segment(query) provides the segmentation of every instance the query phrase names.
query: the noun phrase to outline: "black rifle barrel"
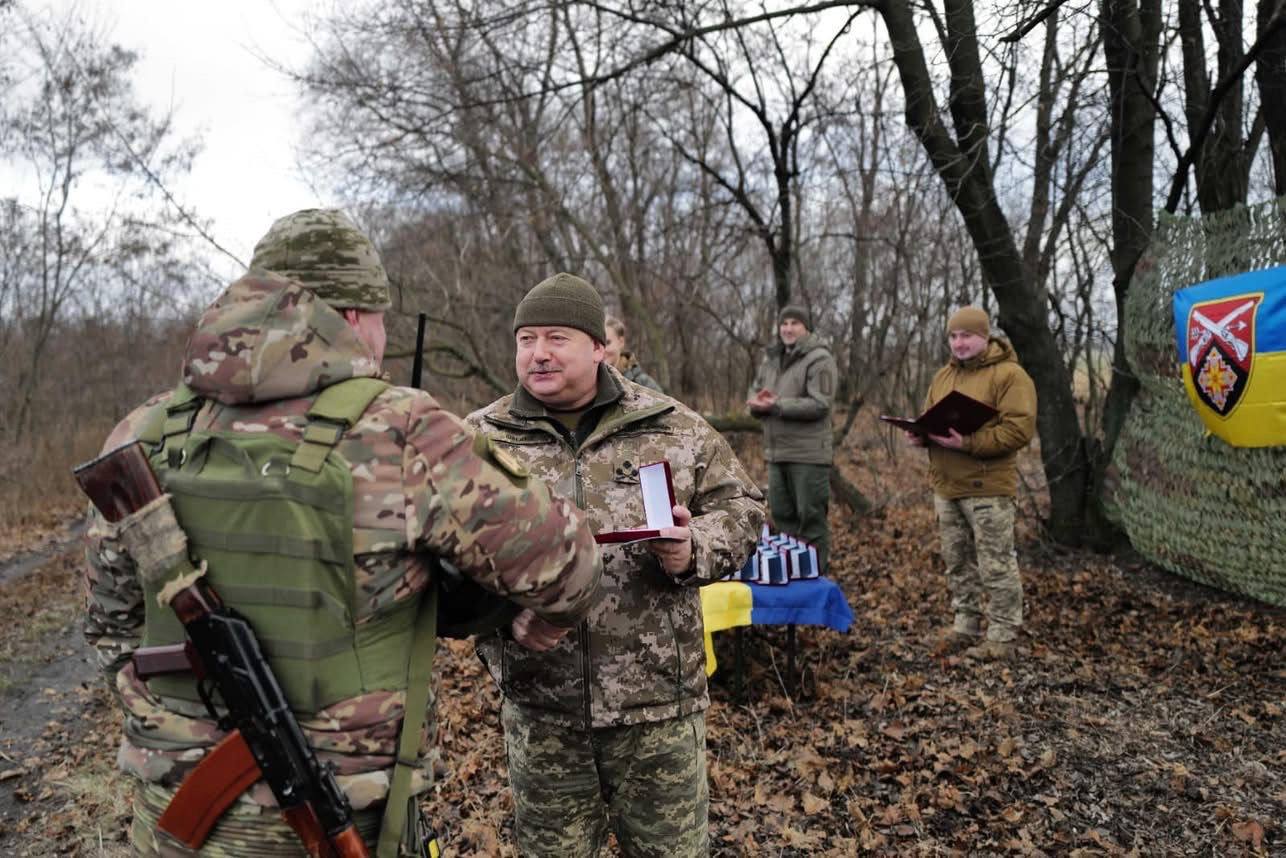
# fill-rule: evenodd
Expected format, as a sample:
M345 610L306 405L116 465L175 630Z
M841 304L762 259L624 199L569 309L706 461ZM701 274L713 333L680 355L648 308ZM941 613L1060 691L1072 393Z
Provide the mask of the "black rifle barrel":
M410 386L417 389L421 388L423 365L423 351L427 320L427 314L422 312L418 314L415 352L412 366Z

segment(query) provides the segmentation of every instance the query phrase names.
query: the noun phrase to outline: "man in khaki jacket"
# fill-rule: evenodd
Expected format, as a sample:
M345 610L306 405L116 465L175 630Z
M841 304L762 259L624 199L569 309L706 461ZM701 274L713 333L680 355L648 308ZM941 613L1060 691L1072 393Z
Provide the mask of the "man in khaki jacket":
M664 459L672 471L675 525L654 540L602 546L602 589L585 620L566 628L523 610L506 633L481 637L476 647L505 698L501 715L515 805L515 833L522 856L598 856L610 825L624 857L698 858L709 853L704 710L708 707L700 587L738 569L754 547L763 520L762 497L722 436L697 414L671 398L627 381L605 362L604 308L598 292L582 278L561 272L533 287L517 306L514 321L518 383L514 392L471 415L467 420L499 450L582 507L595 533L628 529L646 523L639 468Z
M769 348L754 380L747 403L748 411L763 422L764 454L769 470L769 505L776 530L801 538L816 546L821 571L828 570L830 535L827 517L829 504L833 430L831 420L832 399L837 379L837 366L827 344L809 330L811 324L804 308L791 304L779 311L777 344Z
M999 414L975 433L964 437L953 429L949 435L924 438L908 431L908 443L928 448L941 545L954 614L953 626L939 641L940 652L968 647L965 654L974 659L1002 659L1010 656L1023 619L1022 588L1014 547L1014 497L1017 485L1016 454L1032 440L1035 428L1037 400L1034 386L1007 340L991 336L988 315L977 307L963 307L950 317L947 327L952 359L936 373L924 402L926 410L955 389L997 409ZM981 642L983 614L987 619L986 640Z

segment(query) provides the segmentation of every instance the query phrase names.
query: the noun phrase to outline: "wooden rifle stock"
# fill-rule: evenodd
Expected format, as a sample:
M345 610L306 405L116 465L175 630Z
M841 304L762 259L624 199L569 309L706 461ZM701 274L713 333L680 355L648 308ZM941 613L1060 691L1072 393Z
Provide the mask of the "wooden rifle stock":
M139 441L133 441L109 451L95 459L74 468L73 473L82 490L107 521L116 523L162 496L163 492Z

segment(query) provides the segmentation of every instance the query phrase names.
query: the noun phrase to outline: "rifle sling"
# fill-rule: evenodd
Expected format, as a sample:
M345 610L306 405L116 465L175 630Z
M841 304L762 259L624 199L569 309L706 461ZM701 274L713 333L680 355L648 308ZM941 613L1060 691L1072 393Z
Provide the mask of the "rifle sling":
M159 820L158 827L191 849L200 849L213 827L240 795L261 777L261 771L239 730L233 730L186 776Z
M420 742L425 723L436 642L438 582L431 579L420 602L408 659L403 725L398 740L397 759L384 811L375 858L398 858L399 848L409 821L412 776L417 763Z

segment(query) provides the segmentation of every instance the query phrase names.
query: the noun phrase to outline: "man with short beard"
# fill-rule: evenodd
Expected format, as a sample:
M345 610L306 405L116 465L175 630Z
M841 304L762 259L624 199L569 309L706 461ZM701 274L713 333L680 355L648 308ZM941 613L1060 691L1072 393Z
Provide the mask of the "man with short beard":
M599 293L582 278L561 272L537 285L519 302L515 314L517 389L467 418L491 443L583 507L596 533L626 529L646 522L638 469L665 459L672 470L675 524L655 540L604 546L602 589L587 618L571 628L548 622L528 610L517 615L508 633L481 637L476 647L504 696L502 716L516 815L515 833L523 856L595 856L601 850L610 824L624 856L705 856L709 850L704 711L708 706L699 586L739 569L754 547L763 519L761 496L722 436L691 410L667 396L628 382L604 361L604 311Z
M928 448L941 545L954 615L953 625L936 641L939 652L963 649L969 658L1002 659L1010 658L1022 621L1022 585L1014 549L1015 494L1017 486L1016 453L1031 441L1035 428L1037 400L1034 385L1006 340L991 335L989 319L984 310L965 306L952 315L946 327L952 359L936 373L924 402L925 411L955 389L998 410L998 414L979 430L965 437L952 429L948 435L923 437L907 431L909 444ZM981 641L983 616L987 619L986 639Z
M762 421L764 436L764 455L769 471L769 507L776 530L803 539L815 546L821 571L828 570L830 542L828 515L833 448L832 403L837 377L836 363L827 344L810 330L810 319L804 307L789 304L779 312L777 342L767 350L746 402L750 414Z

